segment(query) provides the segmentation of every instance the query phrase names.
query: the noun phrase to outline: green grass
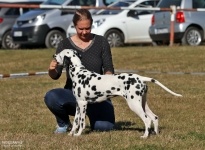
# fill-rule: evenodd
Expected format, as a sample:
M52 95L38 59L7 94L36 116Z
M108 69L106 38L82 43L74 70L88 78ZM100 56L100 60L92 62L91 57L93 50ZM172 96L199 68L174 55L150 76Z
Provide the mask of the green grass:
M134 114L128 107L125 100L121 97L117 97L112 99L115 109L116 123L115 130L108 132L90 132L88 119L86 128L80 137L71 137L66 134L58 135L53 134L56 124L55 118L47 108L43 98L46 92L53 88L63 87L66 79L65 74L57 81L50 79L48 75L8 79L9 78L0 79L0 135L1 149L36 149L61 150L65 149L80 150L94 149L111 150L178 150L204 150L205 148L205 96L204 92L205 80L205 76L189 75L148 74L144 73L138 73L141 75L152 77L158 80L175 92L183 95L183 98L176 97L168 93L153 83L148 83L149 88L148 95L148 103L152 111L159 116L159 121L160 135L152 135L147 139L140 138L144 131L144 125L139 117ZM204 72L205 68L205 46L191 47L141 47L136 47L113 48L112 51L114 65L115 69L160 71L165 72ZM38 50L0 50L1 59L0 64L0 74L17 73L46 71L55 51L54 49L40 49ZM23 143L20 146L12 144L6 146L5 141L18 141Z

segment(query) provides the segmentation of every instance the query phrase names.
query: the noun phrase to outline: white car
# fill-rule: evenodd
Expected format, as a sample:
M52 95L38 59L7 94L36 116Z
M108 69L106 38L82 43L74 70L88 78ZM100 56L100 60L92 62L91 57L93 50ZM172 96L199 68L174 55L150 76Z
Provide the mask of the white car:
M100 10L96 12L96 13L92 15L93 18L92 33L104 36L108 41L111 47L117 47L125 45L123 44L134 43L152 43L148 30L151 25L152 11L138 10L127 10L123 9L125 10ZM109 6L107 7L127 7L131 8L140 7L154 7L158 4L159 0L121 0L115 2ZM76 33L73 23L71 23L68 27L67 32L67 36L70 36Z

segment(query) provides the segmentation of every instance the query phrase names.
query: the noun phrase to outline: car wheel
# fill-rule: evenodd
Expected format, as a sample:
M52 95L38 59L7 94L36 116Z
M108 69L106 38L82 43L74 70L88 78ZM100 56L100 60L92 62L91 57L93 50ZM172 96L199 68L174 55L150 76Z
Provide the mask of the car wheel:
M11 34L11 31L8 31L3 35L2 40L2 48L7 49L16 49L20 48L20 44L14 44L12 38L10 34Z
M104 36L107 40L110 45L110 47L119 47L124 45L124 39L122 33L121 33L117 30L112 30L114 29L110 30L107 32L106 33Z
M202 35L199 29L195 27L191 27L189 28L188 28L185 32L181 42L182 42L182 45L186 45L197 46L201 44L202 40Z
M47 35L45 40L45 44L47 48L57 48L57 47L60 42L61 41L65 38L65 34L64 34L61 32L57 30L54 30L50 31Z

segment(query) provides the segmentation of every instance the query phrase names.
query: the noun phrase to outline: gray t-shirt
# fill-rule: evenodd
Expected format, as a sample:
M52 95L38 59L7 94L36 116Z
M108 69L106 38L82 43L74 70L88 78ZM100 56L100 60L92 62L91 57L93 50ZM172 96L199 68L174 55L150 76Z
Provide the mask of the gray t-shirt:
M56 54L61 52L62 50L67 49L73 49L77 51L82 57L81 59L82 63L85 67L87 69L91 71L93 71L99 74L103 74L108 71L114 73L114 71L110 46L106 39L102 36L96 35L94 33L93 38L93 39L90 45L85 49L84 50L75 45L71 39L69 37L65 39L60 42L56 51ZM69 70L67 69L66 68L67 80L64 88L68 89L72 89L72 82L69 76ZM55 79L57 79L61 76L62 70L63 69L61 65L57 67L58 75Z

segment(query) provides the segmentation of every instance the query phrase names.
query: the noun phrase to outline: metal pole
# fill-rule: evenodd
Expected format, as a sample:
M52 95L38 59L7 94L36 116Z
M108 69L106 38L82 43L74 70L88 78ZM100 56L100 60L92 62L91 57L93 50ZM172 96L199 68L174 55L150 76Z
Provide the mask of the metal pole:
M173 46L174 42L174 26L175 18L176 10L176 6L172 6L174 5L170 6L171 10L171 17L170 30L170 45L168 46Z

